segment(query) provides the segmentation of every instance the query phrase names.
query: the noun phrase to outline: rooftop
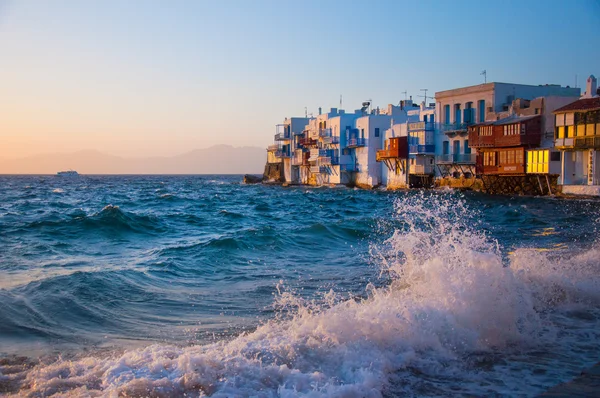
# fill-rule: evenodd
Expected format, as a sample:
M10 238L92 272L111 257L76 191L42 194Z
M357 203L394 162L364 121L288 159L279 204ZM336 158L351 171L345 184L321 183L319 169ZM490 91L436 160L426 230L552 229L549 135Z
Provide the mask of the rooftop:
M580 99L576 101L555 110L554 113L558 113L576 111L588 111L593 110L600 109L600 97L598 96L596 97Z

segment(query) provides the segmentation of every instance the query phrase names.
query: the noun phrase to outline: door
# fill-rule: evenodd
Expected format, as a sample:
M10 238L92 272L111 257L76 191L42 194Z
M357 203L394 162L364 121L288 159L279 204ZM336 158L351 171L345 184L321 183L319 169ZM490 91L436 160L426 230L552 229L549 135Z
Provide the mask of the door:
M453 154L460 154L460 141L457 140L453 142Z
M449 153L449 142L447 141L443 141L443 155L448 155Z

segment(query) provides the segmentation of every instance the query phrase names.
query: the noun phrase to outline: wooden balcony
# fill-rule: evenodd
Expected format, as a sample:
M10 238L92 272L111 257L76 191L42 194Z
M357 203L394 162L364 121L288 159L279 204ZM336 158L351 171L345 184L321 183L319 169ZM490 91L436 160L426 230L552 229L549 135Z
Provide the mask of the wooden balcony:
M525 174L525 164L504 164L506 165L490 166L483 166L483 174L492 175L506 175Z
M378 162L382 161L386 159L406 159L408 156L408 137L393 137L385 141L385 149L379 150L376 153L376 161Z
M318 140L307 137L303 137L299 139L298 143L302 146L315 146L317 145L317 141Z
M517 134L515 135L498 135L495 139L494 147L504 147L523 146L527 145L530 146L539 146L541 141L541 134Z

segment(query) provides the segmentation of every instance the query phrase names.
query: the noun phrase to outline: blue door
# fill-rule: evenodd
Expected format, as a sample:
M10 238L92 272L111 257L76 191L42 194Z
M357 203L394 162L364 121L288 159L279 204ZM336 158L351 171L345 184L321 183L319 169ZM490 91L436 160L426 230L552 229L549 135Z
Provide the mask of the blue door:
M456 105L455 112L455 122L456 124L460 124L461 122L461 112L460 105Z
M449 142L447 141L443 141L443 154L445 155L449 154Z
M485 121L485 100L479 100L478 105L479 117L478 122L481 123Z
M453 154L459 154L460 152L460 141L457 140L453 142Z
M444 117L445 115L444 123L449 124L450 124L450 105L445 105L445 111L444 109L445 114Z

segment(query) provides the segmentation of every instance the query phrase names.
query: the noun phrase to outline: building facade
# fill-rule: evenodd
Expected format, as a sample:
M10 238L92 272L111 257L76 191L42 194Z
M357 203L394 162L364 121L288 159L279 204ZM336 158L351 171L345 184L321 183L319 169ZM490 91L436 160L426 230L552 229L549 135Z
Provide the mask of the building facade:
M436 108L440 124L436 137L436 169L438 178L463 179L472 179L475 175L476 155L471 150L468 130L469 126L497 120L503 117L502 112L509 112L514 99L531 100L538 97L563 97L570 98L579 96L581 90L557 85L525 85L494 82L439 92L435 93L436 103Z
M587 81L586 91L582 98L555 111L555 147L562 153L560 183L563 187L563 193L600 195L600 97L597 92L597 83L593 74Z

